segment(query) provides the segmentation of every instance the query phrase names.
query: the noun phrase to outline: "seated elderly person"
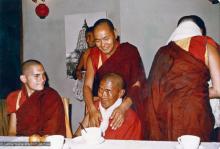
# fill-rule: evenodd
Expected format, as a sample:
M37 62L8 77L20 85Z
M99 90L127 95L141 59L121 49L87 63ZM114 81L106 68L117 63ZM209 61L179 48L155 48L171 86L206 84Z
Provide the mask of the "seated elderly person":
M65 122L65 117L63 104L60 95L53 89L49 87L45 87L45 83L46 79L44 67L39 61L35 60L27 60L22 64L21 68L21 72L20 79L23 85L21 89L13 92L8 95L7 100L7 107L8 113L10 117L9 124L9 135L28 136L35 134L42 135L40 136L47 135L61 135L65 136L66 131Z
M103 137L106 139L111 139L132 140L140 140L142 139L142 135L141 124L139 119L137 115L132 109L128 109L125 114L125 118L123 123L122 124L119 128L114 130L109 126L112 120L111 115L114 109L118 107L122 102L122 98L125 92L124 87L124 82L122 78L122 77L117 74L113 73L109 73L104 75L100 83L98 93L99 100L94 103L97 109L101 112L102 118L102 120L100 120L100 127L102 131ZM83 120L82 125L85 127L89 127L89 114L87 113ZM79 136L80 134L81 128L79 127L76 132L74 136Z

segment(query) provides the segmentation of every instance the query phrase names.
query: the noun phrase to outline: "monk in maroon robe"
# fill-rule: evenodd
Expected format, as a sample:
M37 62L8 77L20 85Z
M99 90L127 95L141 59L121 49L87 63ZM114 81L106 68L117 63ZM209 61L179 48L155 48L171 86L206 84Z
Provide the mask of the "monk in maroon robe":
M126 95L127 97L131 97L133 103L131 107L138 113L139 117L143 119L144 115L144 109L143 104L144 99L146 99L146 78L141 58L136 47L128 43L122 43L124 44L120 44L114 54L104 62L102 66L96 71L96 73L94 81L93 92L95 96L97 95L98 91L98 85L100 82L100 78L101 78L107 73L113 72L121 75L125 81L126 83L126 88L127 92ZM96 61L96 57L93 57L93 52L97 52L98 49L94 49L91 51L91 55L92 61ZM140 87L133 86L138 80L140 84Z
M103 77L99 86L99 89L98 94L99 100L94 102L96 109L101 112L102 118L101 122L99 120L101 130L104 138L106 139L110 139L131 140L139 140L143 139L142 128L140 120L135 112L130 108L125 112L125 118L122 124L119 128L115 129L111 129L110 125L112 121L111 116L111 114L115 108L116 108L121 104L123 95L125 93L123 80L121 76L117 74L113 73L106 73ZM89 116L88 112L82 123L84 127L90 127L89 120ZM79 127L75 134L76 136L80 135L80 133L81 127Z
M218 92L220 80L219 78L220 58L217 49L209 43L209 38L205 36L201 36L203 30L198 27L195 20L201 19L196 16L190 16L184 19L173 34L173 38L169 44L159 49L154 59L148 79L148 99L145 105L146 109L146 115L148 135L147 139L154 140L177 140L178 137L182 135L195 135L200 137L202 141L209 141L210 139L214 124L214 119L209 102L209 98L219 97L219 92ZM210 73L212 76L213 86L209 88L207 83L210 79ZM191 31L191 36L189 36L185 30L189 31L188 27L192 27Z
M44 85L46 80L45 73L44 69L41 63L35 60L29 60L24 62L22 66L22 74L20 78L23 84L22 90L15 91L9 94L7 98L7 109L10 116L9 129L9 135L29 136L34 134L38 134L42 136L45 135L61 135L65 136L66 135L64 107L60 95L53 89L49 87L45 88Z
M87 109L90 116L90 123L94 126L99 126L99 121L101 118L100 112L96 110L93 101L93 96L97 94L97 86L100 80L104 74L111 72L117 73L121 75L125 81L127 93L126 94L121 105L112 113L113 120L111 126L113 129L117 129L122 125L124 118L126 110L132 105L132 107L137 113L142 123L144 123L144 109L143 104L146 97L146 78L144 69L142 61L138 51L136 47L128 43L119 44L117 40L117 36L113 25L110 20L106 19L99 19L94 25L94 35L97 48L91 49L89 58L88 58L86 75L84 85L84 96L86 103Z
M114 130L113 130L109 125L105 132L104 138L106 139L110 139L127 140L142 140L143 138L143 133L141 123L139 118L138 117L136 112L134 112L130 107L125 113L125 119L122 125L118 129ZM96 105L97 109L99 109L99 105L101 101L96 101L95 103L95 107ZM112 121L112 119L110 119L109 122L110 124Z

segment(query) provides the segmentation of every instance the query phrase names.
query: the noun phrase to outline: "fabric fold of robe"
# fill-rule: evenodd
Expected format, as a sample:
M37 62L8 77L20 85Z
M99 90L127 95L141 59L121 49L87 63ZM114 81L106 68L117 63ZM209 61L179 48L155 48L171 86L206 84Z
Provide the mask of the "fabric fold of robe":
M93 94L97 96L98 90L98 86L101 78L107 73L116 73L122 76L126 84L126 96L131 98L133 102L132 108L138 115L142 123L144 123L144 115L145 111L143 105L144 101L146 98L147 82L144 67L140 56L137 48L134 46L128 43L123 43L119 45L117 49L113 55L104 61L103 65L96 71L93 87ZM93 63L97 57L91 57ZM139 86L132 86L137 82L138 82ZM91 53L93 53L92 50Z
M138 118L137 113L133 111L133 110L129 108L126 112L125 115L125 119L123 123L120 127L115 130L114 130L109 126L112 121L112 119L109 120L109 124L107 129L106 129L104 138L107 139L130 140L142 140L143 138L143 133L140 119ZM96 107L99 111L98 107L100 101L96 101L95 104Z
M12 92L8 97L7 100L9 107L8 112L15 112L16 113L17 123L17 135L20 136L29 136L34 134L45 135L61 135L66 136L65 119L64 108L61 97L60 96L54 89L50 88L45 88L44 90L40 91L36 91L29 97L25 96L25 92L23 87L22 90L22 94L23 94L21 98L26 98L25 100L23 99L20 100L24 102L20 105L20 108L16 111L14 111L16 99L19 92L19 91Z
M209 102L208 87L208 81L210 77L209 71L206 65L201 61L197 59L192 55L182 49L173 42L170 42L168 45L161 48L159 50L155 56L150 72L148 80L148 99L145 104L146 111L147 131L147 139L152 140L176 140L180 136L186 134L196 135L200 137L202 141L209 141L210 136L214 125L214 120Z

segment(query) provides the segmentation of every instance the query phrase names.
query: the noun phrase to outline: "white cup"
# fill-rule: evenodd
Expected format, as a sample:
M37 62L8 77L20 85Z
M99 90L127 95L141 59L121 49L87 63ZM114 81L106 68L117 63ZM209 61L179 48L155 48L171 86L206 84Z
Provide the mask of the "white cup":
M184 135L180 137L178 137L178 141L181 146L185 149L198 149L199 147L200 141L200 137L192 135Z
M82 129L81 132L83 138L86 142L86 143L90 144L94 144L98 143L98 142L101 138L101 129L98 127L88 127L90 128L85 128L85 130Z
M51 136L47 136L46 141L46 142L50 142L50 149L62 149L64 142L64 136L60 135L49 135Z

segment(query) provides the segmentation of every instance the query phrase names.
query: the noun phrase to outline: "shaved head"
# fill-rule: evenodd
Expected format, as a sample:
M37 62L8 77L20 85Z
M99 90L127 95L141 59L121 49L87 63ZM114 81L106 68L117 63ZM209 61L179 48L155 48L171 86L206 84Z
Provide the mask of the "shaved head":
M96 21L94 25L94 29L95 29L99 26L104 24L108 24L107 25L110 29L110 30L114 32L115 28L113 24L109 19L103 18L104 19L100 19Z
M119 98L123 98L124 94L125 94L124 83L123 79L120 75L113 73L106 73L101 80L99 85L98 96L101 102L101 105L106 109L113 105Z
M101 80L111 81L113 83L120 89L124 89L125 88L125 84L123 79L119 74L113 73L108 73L104 75Z
M41 64L42 63L38 61L33 59L29 59L31 60L28 60L22 63L21 66L21 73L24 74L29 70L31 66L34 66L39 65L44 66Z

